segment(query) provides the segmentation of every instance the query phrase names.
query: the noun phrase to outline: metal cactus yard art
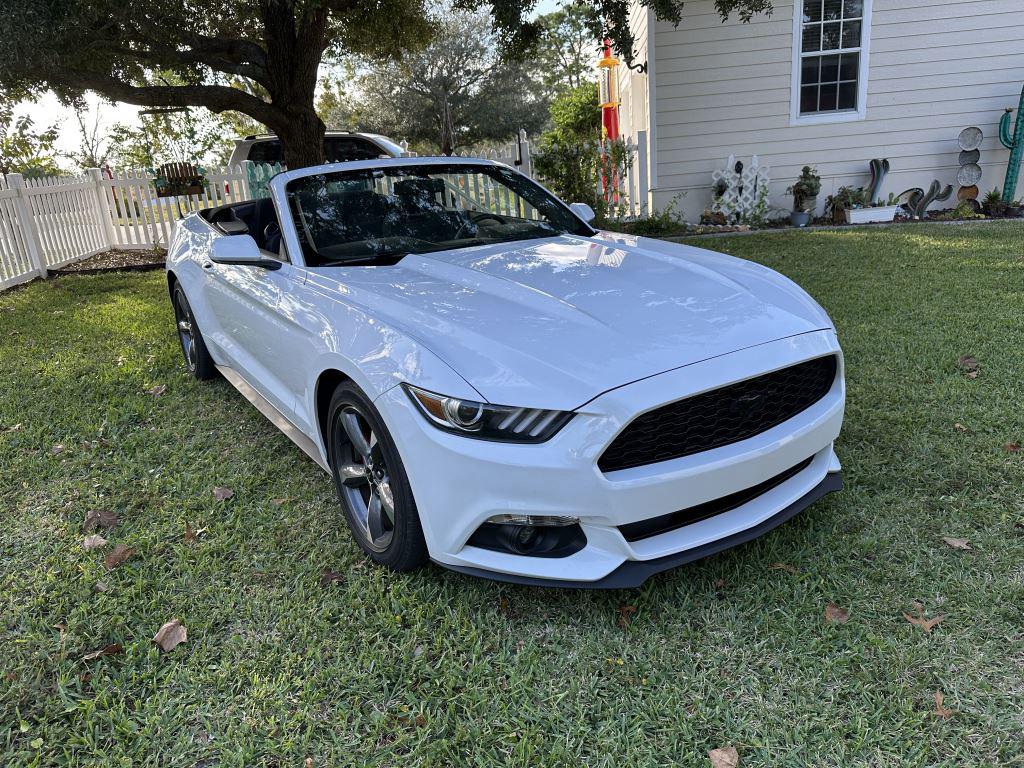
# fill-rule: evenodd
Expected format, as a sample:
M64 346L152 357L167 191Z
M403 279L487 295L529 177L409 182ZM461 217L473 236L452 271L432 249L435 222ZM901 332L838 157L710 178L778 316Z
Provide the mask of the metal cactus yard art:
M871 204L880 199L880 191L884 179L890 170L890 163L888 159L872 159L869 164L871 179L868 189L868 200Z
M1003 202L1008 204L1013 203L1016 193L1016 186L1022 163L1022 152L1024 152L1024 87L1022 87L1021 96L1017 111L1015 123L1012 133L1010 129L1012 108L1007 108L1000 121L999 130L1000 142L1011 151L1002 195Z
M895 199L902 202L910 212L913 219L919 220L924 218L928 208L934 201L944 201L950 198L953 192L953 185L948 185L943 189L941 183L934 179L927 192L921 188L911 188L899 194Z

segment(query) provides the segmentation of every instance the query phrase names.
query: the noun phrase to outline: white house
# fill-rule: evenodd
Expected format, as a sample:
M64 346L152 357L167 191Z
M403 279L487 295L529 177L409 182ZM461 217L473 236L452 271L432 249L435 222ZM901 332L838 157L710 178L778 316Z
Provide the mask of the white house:
M998 140L998 122L1006 107L1017 107L1024 78L1024 0L775 0L773 13L744 24L734 18L722 23L711 0L690 0L679 26L657 20L652 12L634 1L630 22L637 42L635 65L647 64L645 73L619 68L622 134L646 143L645 188L635 194L659 210L674 199L687 219L696 219L711 200L712 171L723 167L730 154L748 163L753 153L771 169L771 204L786 208L793 202L784 193L805 164L817 166L823 182L819 203L841 185L866 185L871 158L889 158L892 167L881 194L928 186L934 178L957 187L958 135L964 127L979 126L986 136L981 147L982 193L1003 184L1009 153Z

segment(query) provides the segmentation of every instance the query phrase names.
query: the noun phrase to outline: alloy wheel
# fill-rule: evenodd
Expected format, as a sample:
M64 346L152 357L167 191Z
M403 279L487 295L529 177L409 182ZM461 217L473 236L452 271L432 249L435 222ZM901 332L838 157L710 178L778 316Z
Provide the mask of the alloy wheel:
M189 307L185 304L183 296L179 292L175 297L174 308L179 338L187 366L190 372L195 372L197 364L197 354L194 321Z
M338 454L336 466L343 500L348 507L360 535L371 549L380 552L386 550L393 539L395 523L395 504L390 475L380 442L362 413L353 406L348 405L338 411L334 427Z

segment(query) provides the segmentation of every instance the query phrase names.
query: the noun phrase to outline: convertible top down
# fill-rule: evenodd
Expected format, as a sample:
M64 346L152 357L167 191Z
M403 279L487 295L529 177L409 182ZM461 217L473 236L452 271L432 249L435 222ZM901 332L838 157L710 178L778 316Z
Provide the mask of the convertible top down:
M496 162L451 158L404 158L334 164L285 172L271 180L271 198L227 205L190 215L181 222L168 256L168 280L186 364L201 379L219 371L334 477L342 510L358 544L377 563L405 571L429 559L454 570L527 583L570 586L636 586L651 574L762 534L842 483L834 447L844 409L843 360L833 325L821 307L789 279L756 264L693 247L595 230L587 206L564 204L532 180Z

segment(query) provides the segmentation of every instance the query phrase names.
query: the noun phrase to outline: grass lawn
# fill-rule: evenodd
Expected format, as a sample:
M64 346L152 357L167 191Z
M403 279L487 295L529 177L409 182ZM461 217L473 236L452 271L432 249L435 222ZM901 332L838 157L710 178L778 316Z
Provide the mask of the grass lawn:
M743 766L851 766L1024 765L1024 456L1003 446L1024 441L1024 226L995 224L980 226L909 226L701 239L698 244L752 258L781 270L809 289L834 316L848 360L848 418L838 446L848 486L756 542L654 578L637 591L575 592L499 585L431 568L401 576L368 566L345 530L328 477L224 382L196 383L183 372L162 273L61 278L0 296L0 765L302 766L309 765L707 766L707 750L733 744ZM83 520L89 512L118 513L100 549L83 551ZM163 655L150 639L173 616L187 625L188 641ZM918 601L926 618L945 616L929 633L906 620ZM117 543L136 552L109 572L102 561ZM829 602L849 611L846 623L824 622ZM972 354L980 366L973 379L957 363ZM82 657L111 644L123 651L89 660ZM971 550L954 549L942 536L968 540ZM217 485L234 491L230 500L215 500ZM935 714L938 690L951 716Z

